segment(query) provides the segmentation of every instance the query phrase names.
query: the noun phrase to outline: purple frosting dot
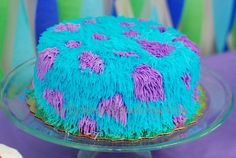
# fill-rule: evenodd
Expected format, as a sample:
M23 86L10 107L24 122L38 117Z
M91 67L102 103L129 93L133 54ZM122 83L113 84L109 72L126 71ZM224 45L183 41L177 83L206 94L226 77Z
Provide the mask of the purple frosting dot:
M66 26L63 24L59 24L55 26L54 30L57 32L65 31L66 30Z
M166 31L166 27L162 26L158 26L158 30L162 33Z
M84 23L87 24L92 24L96 23L96 19L87 19L89 20L85 20Z
M188 47L193 51L199 56L200 56L200 50L197 45L190 40L185 36L180 36L172 40L174 42L183 42L183 44L187 47Z
M98 106L98 113L99 117L102 117L105 112L109 118L110 116L116 120L116 121L121 123L124 126L126 126L127 122L127 110L122 98L121 94L117 94L110 98L106 99L105 99L101 101L100 102Z
M138 21L140 22L144 22L147 21L143 18L139 18Z
M139 57L137 54L131 51L132 52L120 51L115 51L114 54L124 57Z
M71 40L66 43L66 47L71 48L77 48L82 44L80 42L72 40Z
M109 38L105 35L97 33L94 33L93 35L93 39L98 40L108 40Z
M198 86L196 86L194 90L193 97L194 101L197 102L198 100Z
M45 89L43 94L43 98L45 98L49 104L51 104L57 113L58 113L61 118L65 118L64 102L63 98L63 94L59 91L52 90L46 89Z
M94 54L90 51L85 51L87 52L83 52L79 57L80 63L80 67L83 69L90 68L90 69L98 74L102 73L104 69L104 63L102 59L101 60L99 56Z
M182 127L186 121L186 117L184 112L183 109L182 105L180 105L181 110L181 114L178 116L174 116L173 118L173 122L177 128Z
M47 48L40 52L39 53L38 58L38 62L37 67L38 65L38 71L37 73L40 80L43 80L45 75L52 66L54 61L55 61L56 57L59 52L57 48L53 47L55 48Z
M149 66L144 64L137 66L133 73L132 72L132 76L134 83L134 91L135 97L145 102L150 101L155 101L160 100L158 99L164 100L164 96L163 81L162 75L157 71Z
M164 26L159 26L151 25L152 30L153 29L157 29L162 33L166 32L166 27Z
M80 120L78 124L79 124L79 129L80 133L84 134L85 135L95 135L96 133L96 124L95 120L92 119L86 116L84 117Z
M149 52L151 54L157 57L159 57L168 56L170 52L174 50L175 49L174 47L169 45L165 43L163 44L159 42L154 42L146 40L138 40L138 42L142 48Z
M190 89L190 81L191 77L190 76L188 73L184 73L181 78L183 81L187 89Z
M122 26L128 27L132 27L136 25L135 24L134 22L124 22L126 21L122 22L119 24Z
M67 23L65 24L60 24L56 25L54 29L56 33L57 32L67 31L72 32L77 32L79 27L80 27L80 24Z
M137 31L133 30L128 30L130 31L125 31L123 34L128 37L134 37L139 35L139 33Z

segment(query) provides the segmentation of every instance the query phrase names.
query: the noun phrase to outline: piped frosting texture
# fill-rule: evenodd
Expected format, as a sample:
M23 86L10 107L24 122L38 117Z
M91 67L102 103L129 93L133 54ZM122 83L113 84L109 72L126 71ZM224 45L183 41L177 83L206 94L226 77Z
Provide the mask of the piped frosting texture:
M34 80L35 94L39 108L44 110L48 117L44 121L55 126L57 128L63 128L67 132L75 134L92 136L93 137L115 139L137 139L141 137L151 137L172 131L176 128L182 127L193 119L200 107L198 101L198 85L200 78L200 52L196 45L185 36L173 29L156 23L148 21L122 17L98 17L96 18L86 18L64 22L47 29L42 35L39 42L38 49Z

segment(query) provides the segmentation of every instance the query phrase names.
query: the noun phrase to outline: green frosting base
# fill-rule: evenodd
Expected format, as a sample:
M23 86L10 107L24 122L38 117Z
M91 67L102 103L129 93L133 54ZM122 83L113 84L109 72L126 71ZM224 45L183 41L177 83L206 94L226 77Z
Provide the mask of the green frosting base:
M122 139L114 137L108 137L104 135L105 136L99 136L95 139L102 139L115 141L124 140L130 141L134 140L134 141L146 139L154 139L158 137L166 135L170 135L176 132L177 131L186 129L192 125L197 122L197 121L203 114L207 106L207 96L205 90L202 88L204 87L199 86L199 102L200 108L198 112L194 118L190 119L188 118L185 123L183 127L177 128L176 128L173 130L169 130L164 133L158 133L152 132L151 135L148 136L144 134L148 132L147 131L143 131L143 135L141 138L137 139ZM49 123L48 118L46 114L43 109L37 108L39 107L35 98L34 91L35 90L31 89L26 92L27 96L27 97L26 101L29 106L30 110L35 116L36 117L42 121L47 125L50 127L58 129L58 131L66 133L63 126L58 126L58 123L53 124L53 125ZM80 137L87 137L93 139L95 138L92 136L86 136L77 131L78 132L69 133L71 134Z

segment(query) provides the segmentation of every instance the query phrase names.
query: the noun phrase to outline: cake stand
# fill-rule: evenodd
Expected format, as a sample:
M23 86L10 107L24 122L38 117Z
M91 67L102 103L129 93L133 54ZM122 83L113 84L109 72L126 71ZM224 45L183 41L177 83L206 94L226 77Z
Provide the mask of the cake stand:
M1 96L2 108L8 117L17 127L30 134L40 139L65 146L80 149L77 158L92 158L103 153L104 157L115 153L115 157L122 157L151 158L152 156L150 151L165 148L184 143L198 139L210 133L220 126L226 120L233 108L233 97L231 92L225 81L207 67L203 65L201 69L201 79L200 84L206 91L208 99L207 107L202 117L198 121L197 123L186 129L177 132L171 135L164 136L151 140L147 140L136 142L115 142L101 141L76 137L69 134L62 133L53 128L46 125L41 121L34 117L34 115L30 112L25 100L25 92L32 84L32 80L34 71L35 59L31 59L17 67L7 75L1 86Z

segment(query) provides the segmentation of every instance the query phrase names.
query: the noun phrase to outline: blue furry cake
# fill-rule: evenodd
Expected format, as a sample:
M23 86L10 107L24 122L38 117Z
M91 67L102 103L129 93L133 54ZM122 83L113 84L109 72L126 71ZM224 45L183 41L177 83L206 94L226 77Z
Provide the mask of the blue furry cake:
M36 102L36 106L35 115L48 124L67 133L90 138L116 140L133 140L145 138L153 138L185 127L195 121L202 107L199 101L200 61L200 53L198 47L184 35L172 28L161 25L154 22L131 18L121 17L98 17L96 18L83 18L64 22L49 28L41 35L37 49L37 54L34 78L34 88L33 95Z

